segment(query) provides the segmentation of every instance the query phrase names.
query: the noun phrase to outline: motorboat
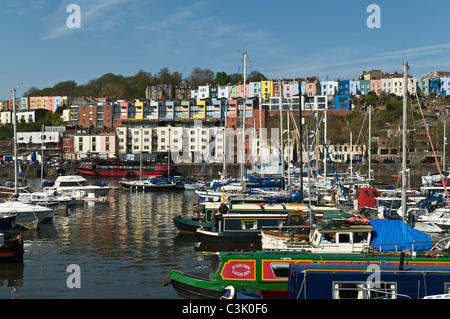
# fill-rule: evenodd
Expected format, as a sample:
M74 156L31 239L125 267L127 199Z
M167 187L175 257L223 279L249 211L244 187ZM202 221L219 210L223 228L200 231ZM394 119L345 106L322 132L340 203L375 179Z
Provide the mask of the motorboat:
M450 228L450 207L440 207L442 208L437 208L431 212L417 215L415 222L415 229L425 226L431 227L432 225L437 231L434 232L448 231Z
M79 175L68 175L64 176L59 176L55 181L54 186L44 187L43 191L49 193L60 195L66 195L74 197L76 199L95 198L107 195L112 188L104 183L89 184L85 178Z
M70 196L61 195L57 195L45 192L28 192L26 193L19 193L17 199L19 201L26 203L32 203L51 208L56 209L61 209L75 204L75 198Z
M39 223L45 220L51 220L55 213L54 209L35 204L31 204L18 201L14 200L8 200L0 203L0 215L18 214L15 221L19 224L22 223L30 223L35 222Z
M177 184L174 179L160 178L155 177L151 178L138 180L120 181L120 183L123 189L136 190L150 191L157 190L169 190L177 188Z

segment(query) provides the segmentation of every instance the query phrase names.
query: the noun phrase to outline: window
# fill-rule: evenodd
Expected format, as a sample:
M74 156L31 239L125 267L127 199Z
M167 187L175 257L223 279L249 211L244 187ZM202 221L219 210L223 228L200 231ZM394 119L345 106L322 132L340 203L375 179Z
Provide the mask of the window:
M287 262L274 262L270 264L273 274L276 278L288 278L289 274L289 263Z
M372 287L368 286L366 282L333 282L333 299L376 299L380 298L387 299L396 299L396 294L397 288L395 283L389 282L381 282L378 287Z
M257 220L243 220L241 224L241 229L246 230L250 230L248 229L255 230L257 229Z

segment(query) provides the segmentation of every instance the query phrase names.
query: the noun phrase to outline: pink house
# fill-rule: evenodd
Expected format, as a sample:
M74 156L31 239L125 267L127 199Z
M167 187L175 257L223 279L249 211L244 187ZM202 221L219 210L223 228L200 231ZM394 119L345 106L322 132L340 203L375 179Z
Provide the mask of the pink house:
M105 155L110 158L113 157L116 152L116 138L115 129L113 128L105 128L100 134L98 137L99 141L98 143L100 150L99 148L99 153Z
M286 99L291 99L293 97L294 93L294 84L292 83L288 84L283 84L282 87L283 97Z
M124 120L128 119L128 102L120 102L120 111L121 109L120 115L120 119L126 119Z
M239 85L239 97L243 97L244 93L243 90L244 92L244 86L241 82ZM246 84L246 92L245 94L247 99L250 95L250 85L248 84Z
M370 81L370 91L372 91L379 95L379 91L382 89L381 80L382 79L373 79L371 80Z
M237 106L238 100L234 99L235 100L229 100L229 106L228 110L229 112L229 118L237 118L237 114L238 114L237 110L238 110Z

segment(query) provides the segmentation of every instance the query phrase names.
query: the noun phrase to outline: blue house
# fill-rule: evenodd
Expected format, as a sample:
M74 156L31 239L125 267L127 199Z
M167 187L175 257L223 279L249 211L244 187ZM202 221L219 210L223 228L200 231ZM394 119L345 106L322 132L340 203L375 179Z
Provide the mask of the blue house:
M440 95L443 96L445 96L450 95L450 77L441 77L440 80L441 80L440 87L441 91Z
M350 81L348 80L340 80L338 83L338 95L349 95L350 93Z
M248 96L251 97L260 97L261 95L261 82L250 82L249 87L249 91Z
M328 110L333 111L350 111L352 108L351 100L349 95L336 95L334 101L329 102L328 106Z
M438 95L441 90L441 79L439 78L435 79L430 79L429 84L429 93L434 92Z

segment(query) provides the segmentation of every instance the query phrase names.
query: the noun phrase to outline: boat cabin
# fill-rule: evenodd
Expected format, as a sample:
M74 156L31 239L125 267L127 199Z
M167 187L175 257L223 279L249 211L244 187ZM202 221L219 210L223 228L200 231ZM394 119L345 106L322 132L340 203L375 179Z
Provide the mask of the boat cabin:
M345 225L338 227L318 227L313 229L310 235L309 241L297 240L286 237L282 238L278 236L274 236L267 232L262 232L262 249L270 249L291 250L330 253L350 253L367 251L370 247L371 235L374 228L370 225L353 225L343 226Z
M382 195L381 194L378 190L374 188L367 187L365 188L358 188L355 195L354 200L354 208L358 211L366 207L374 207L375 205L375 198L379 197Z

